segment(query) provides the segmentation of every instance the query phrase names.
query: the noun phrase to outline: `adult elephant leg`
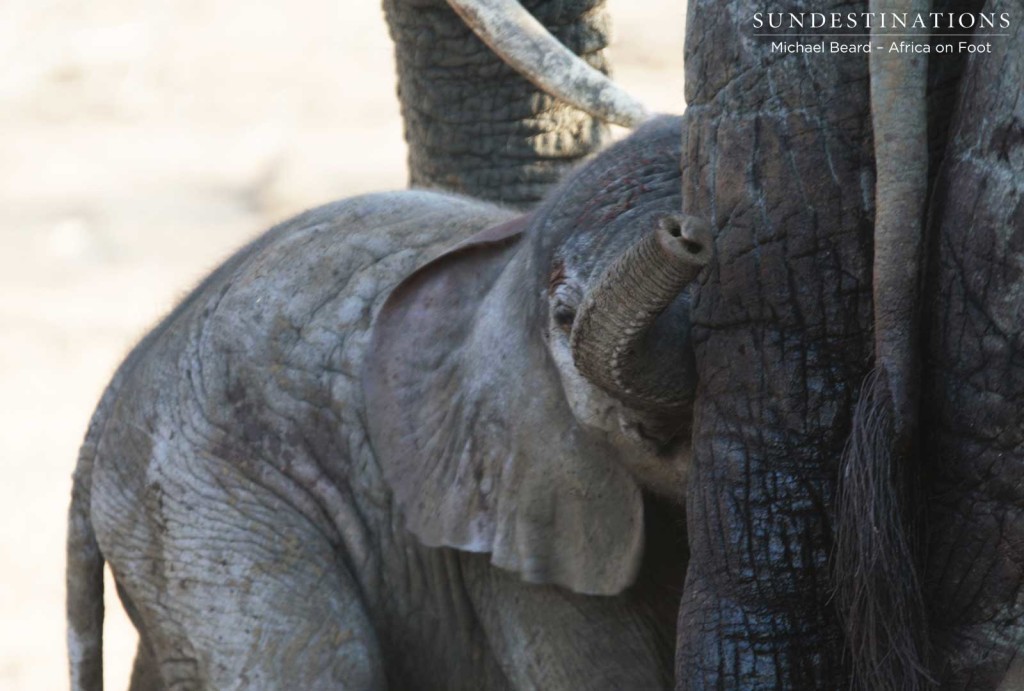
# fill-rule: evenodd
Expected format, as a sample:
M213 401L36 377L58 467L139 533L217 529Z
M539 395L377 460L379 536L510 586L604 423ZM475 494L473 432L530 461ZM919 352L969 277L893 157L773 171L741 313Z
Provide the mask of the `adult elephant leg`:
M791 4L758 0L690 0L687 24L687 111L684 124L683 183L684 213L711 220L717 229L716 255L696 295L693 314L698 384L695 409L694 462L688 489L687 523L691 556L678 622L677 685L679 689L730 688L843 688L849 675L843 659L844 637L830 582L829 559L833 546L833 505L840 458L850 429L853 406L870 361L873 164L870 131L867 57L771 54L771 40L754 37L748 20L758 12L788 12ZM827 13L868 9L844 2L821 2L806 8Z
M440 188L516 206L528 206L539 200L547 189L578 161L599 148L607 139L607 126L590 115L551 96L522 77L486 46L444 0L384 0L384 7L396 49L401 104L409 150L410 183L415 186ZM608 19L601 0L527 0L522 4L562 43L597 69L608 71L603 51L608 41Z
M942 689L997 689L1024 651L1024 411L1024 150L1024 29L1017 20L1020 3L999 1L987 3L984 12L1009 12L1014 19L1008 37L991 38L992 53L972 56L959 86L962 99L934 196L932 233L936 238L932 249L927 293L926 370L924 465L929 474L928 547L925 589L932 625L932 642ZM1021 688L1009 680L1004 688Z

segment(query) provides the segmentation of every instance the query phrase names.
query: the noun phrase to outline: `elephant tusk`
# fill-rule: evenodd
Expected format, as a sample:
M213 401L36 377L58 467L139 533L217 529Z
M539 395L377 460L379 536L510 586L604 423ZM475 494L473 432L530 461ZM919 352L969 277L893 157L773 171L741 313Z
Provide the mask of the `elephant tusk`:
M651 116L642 104L602 73L589 65L560 42L516 0L447 0L450 6L485 44L507 63L540 89L577 107L602 120L633 129Z

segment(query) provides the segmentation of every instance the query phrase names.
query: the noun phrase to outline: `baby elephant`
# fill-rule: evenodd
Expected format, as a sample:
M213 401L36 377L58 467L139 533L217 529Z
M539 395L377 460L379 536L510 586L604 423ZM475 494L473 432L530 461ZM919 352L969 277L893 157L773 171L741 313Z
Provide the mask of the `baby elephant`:
M68 635L73 689L98 689L101 682L102 564L110 563L123 605L140 633L132 689L654 689L670 687L676 608L686 560L679 498L686 474L695 374L689 338L689 286L711 251L708 228L680 215L680 119L662 117L584 165L526 217L468 198L418 191L363 196L310 211L269 231L223 264L135 348L115 376L92 419L75 474L68 543Z

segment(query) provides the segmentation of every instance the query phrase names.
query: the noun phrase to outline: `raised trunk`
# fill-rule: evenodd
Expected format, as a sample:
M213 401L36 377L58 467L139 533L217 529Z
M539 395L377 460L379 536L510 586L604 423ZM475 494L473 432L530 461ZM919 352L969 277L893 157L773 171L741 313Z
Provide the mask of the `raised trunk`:
M1020 598L1024 575L1024 299L1024 41L1019 2L988 2L983 12L1010 13L1009 36L987 39L993 53L971 56L959 85L960 104L933 197L932 248L927 288L925 377L923 459L928 473L928 542L925 589L932 627L932 642L941 689L995 690L1008 673L1017 675L1000 688L1021 688L1024 641L1024 599Z
M667 361L654 355L655 345L646 338L660 315L693 281L710 256L710 232L704 223L696 219L678 219L673 216L664 219L658 227L643 237L602 275L580 308L573 330L571 342L576 365L585 376L627 402L639 407L665 408L682 406L691 402L695 378L689 358L677 357ZM673 333L674 338L687 337L688 333Z
M399 80L398 88L409 149L410 185L439 188L524 208L536 202L572 165L601 146L607 138L607 127L591 116L548 95L515 72L482 43L443 0L384 0L384 7L396 49ZM608 42L608 23L603 0L570 0L563 2L528 0L522 3L557 39L596 68L607 71L603 51Z
M676 688L843 688L849 678L843 633L830 582L829 560L833 547L833 505L839 461L850 430L853 405L871 359L871 273L873 172L866 56L773 54L771 38L756 37L750 19L758 12L791 12L792 2L753 0L690 0L687 24L687 113L684 125L683 186L684 213L709 219L717 229L715 258L694 300L693 327L699 381L695 405L694 460L689 483L687 527L692 555L679 615ZM829 1L802 8L826 13L867 11L866 4Z

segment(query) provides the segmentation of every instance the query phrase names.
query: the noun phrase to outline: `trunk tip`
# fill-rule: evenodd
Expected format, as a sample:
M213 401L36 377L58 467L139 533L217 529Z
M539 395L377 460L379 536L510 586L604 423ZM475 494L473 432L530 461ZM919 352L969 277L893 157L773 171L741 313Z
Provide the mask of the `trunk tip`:
M712 235L710 225L704 221L695 217L678 214L671 214L662 218L658 223L656 231L659 243L663 249L676 259L686 263L701 266L706 265L710 259L712 244Z

